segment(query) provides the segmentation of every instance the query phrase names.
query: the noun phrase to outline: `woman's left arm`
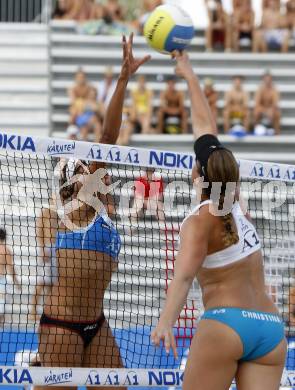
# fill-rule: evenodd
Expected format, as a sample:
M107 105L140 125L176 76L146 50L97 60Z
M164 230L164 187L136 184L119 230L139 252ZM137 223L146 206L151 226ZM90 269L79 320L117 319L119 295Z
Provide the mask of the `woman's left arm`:
M115 144L118 138L120 129L121 128L123 107L124 105L125 94L130 77L137 72L138 68L150 60L149 54L141 59L135 59L133 55L133 34L131 34L127 43L125 35L123 38L123 63L115 91L107 109L103 126L103 133L100 142L103 144Z
M175 358L177 355L176 346L173 331L173 327L183 307L190 289L193 281L197 274L207 254L209 233L208 217L201 215L189 217L184 223L181 229L180 236L180 248L176 259L174 277L168 288L166 303L161 315L159 322L156 328L152 333L151 337L153 342L156 346L160 346L160 341L163 340L167 354L172 346Z
M106 110L103 126L102 136L100 140L100 144L116 144L120 132L125 95L129 79L139 68L141 66L151 59L150 58L149 54L141 59L135 59L133 55L133 34L131 34L127 42L125 35L122 40L123 56L123 62L122 67L113 96ZM105 167L105 163L94 161L90 163L89 169L90 173L94 173L97 169Z

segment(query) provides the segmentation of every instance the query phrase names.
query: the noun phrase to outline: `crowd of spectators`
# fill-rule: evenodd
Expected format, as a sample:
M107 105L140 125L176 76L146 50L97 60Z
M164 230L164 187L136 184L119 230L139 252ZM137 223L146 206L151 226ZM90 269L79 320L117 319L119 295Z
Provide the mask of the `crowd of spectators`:
M217 48L222 48L228 51L239 51L243 46L252 48L253 52L265 52L270 49L278 49L286 53L289 48L290 38L294 37L295 25L295 0L262 0L262 20L257 24L253 0L232 0L232 13L226 12L222 0L205 0L208 14L208 26L206 30L206 47L209 52ZM138 34L142 33L144 24L149 14L164 1L160 0L145 0L136 5L134 9L128 9L128 4L118 0L57 0L53 18L63 20L74 20L79 22L79 31L88 34L100 34L119 35L133 31Z
M248 134L261 135L280 135L280 95L276 87L271 73L266 70L256 91L251 97L244 85L245 78L239 74L233 77L231 86L223 95L216 90L213 79L209 78L204 79L204 92L213 115L219 125L220 131L230 135L243 136ZM149 87L144 75L139 75L136 81L131 88L124 107L122 125L118 143L127 146L133 133L152 134L184 134L189 132L189 113L186 104L186 93L179 90L175 76L167 76L164 88L157 98ZM112 68L107 68L103 80L96 85L89 82L84 71L80 68L76 74L74 84L67 92L70 99L68 137L73 140L77 139L87 141L99 142L101 137L104 114L114 90L115 84Z
M262 18L260 24L256 26L255 13L253 7L252 0L233 0L233 8L232 15L226 12L223 5L222 0L206 0L209 24L206 33L206 47L209 52L216 48L223 48L227 51L239 51L242 46L250 46L253 52L266 52L270 49L280 50L282 52L288 52L290 40L294 36L295 26L295 0L287 0L287 2L282 2L279 0L263 0L262 9Z
M273 77L269 71L266 71L262 78L261 83L257 90L253 96L253 100L254 106L252 111L251 109L249 93L245 90L244 83L244 77L239 75L233 77L231 88L224 94L223 121L223 129L225 134L230 134L238 136L243 136L248 134L261 135L280 135L280 123L281 115L279 106L280 104L280 95L273 81ZM218 94L214 87L212 80L206 80L204 91L211 109L213 114L218 120Z
M96 34L119 35L123 33L127 34L132 31L136 33L142 33L144 24L149 14L158 6L162 4L162 0L146 0L140 2L140 6L131 11L132 17L128 14L127 9L123 3L116 0L96 1L98 0L57 0L56 7L53 14L53 19L64 20L74 20L79 22L79 31L83 33L92 34Z
M227 13L221 0L204 0L207 7L209 23L206 33L206 47L209 52L217 48L223 48L227 51L238 51L246 44L255 52L264 52L271 48L287 53L291 37L295 38L295 0L262 0L262 19L258 26L252 0L232 0L232 14ZM241 75L234 76L229 90L222 94L216 89L212 77L204 80L204 91L213 115L217 121L221 132L242 136L247 134L264 135L280 134L280 95L274 83L270 72L266 72L257 91L251 95L244 86L245 78ZM132 133L155 134L181 134L190 132L189 118L185 92L179 90L175 77L167 77L163 90L158 95L158 89L151 88L144 75L139 75L130 90L123 113L123 120L119 143L124 145L128 144ZM104 114L114 90L115 79L111 68L107 68L102 81L96 85L89 82L82 68L76 73L74 86L68 91L70 101L68 137L74 139L100 141ZM121 25L140 33L147 18L154 8L162 3L162 0L145 0L140 3L140 9L135 22L127 18L127 4L118 0L58 0L54 18L72 19L82 22L96 21L112 27ZM84 29L91 28L91 25L84 25ZM121 34L123 29L118 28L117 32Z

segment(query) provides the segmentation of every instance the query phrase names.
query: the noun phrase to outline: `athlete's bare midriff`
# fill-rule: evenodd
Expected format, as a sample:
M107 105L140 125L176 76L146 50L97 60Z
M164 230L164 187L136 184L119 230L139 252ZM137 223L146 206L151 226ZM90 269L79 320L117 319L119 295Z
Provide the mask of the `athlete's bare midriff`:
M277 106L278 96L277 98L277 93L275 89L267 88L262 88L260 92L260 99L259 103L261 107L270 108L274 108Z
M110 256L93 251L86 251L62 249L57 251L59 275L58 282L53 286L51 296L46 299L44 307L44 313L49 316L63 320L74 321L94 321L100 316L103 310L103 302L105 291L111 280L112 273L117 267L117 263Z
M198 274L198 278L202 291L204 306L206 310L211 308L220 307L235 307L268 312L277 313L276 307L266 292L262 259L261 252L257 251L244 259L230 265L221 268L209 269L202 268Z

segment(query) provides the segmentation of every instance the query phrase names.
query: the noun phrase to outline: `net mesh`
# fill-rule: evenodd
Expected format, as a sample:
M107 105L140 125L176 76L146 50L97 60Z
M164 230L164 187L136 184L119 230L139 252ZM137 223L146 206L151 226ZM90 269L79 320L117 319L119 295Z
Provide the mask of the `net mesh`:
M67 259L59 251L58 272L69 279L67 288L58 284L53 252L45 252L50 245L46 244L52 237L56 215L43 213L51 204L54 191L53 185L59 158L39 153L29 154L14 151L0 150L0 227L5 228L7 233L6 245L0 245L0 314L3 325L3 331L0 336L0 365L25 365L38 363L39 357L36 352L47 353L48 364L63 366L80 366L150 368L180 368L180 363L160 349L155 349L150 342L151 328L156 325L164 302L168 283L172 279L175 259L178 247L178 236L181 222L193 206L195 197L190 181L190 170L156 168L152 181L157 188L154 192L150 185L146 183L148 174L144 166L113 162L107 164L107 171L113 183L118 182L111 194L116 212L110 217L121 238L121 249L117 265L107 256L98 259L89 249L85 258L75 252L67 254ZM295 371L294 340L295 322L293 300L295 301L294 278L294 190L292 181L285 178L272 182L264 176L253 179L242 177L242 192L249 206L249 210L262 240L267 288L285 320L289 347L286 368ZM175 327L182 368L198 320L202 312L201 294L198 284L194 282L186 304ZM39 338L38 323L43 310L55 317L84 322L84 328L73 331L70 336L65 328L46 327L45 335ZM95 337L95 345L88 347L84 362L78 357L85 352L85 343L78 333L85 331L85 322L96 319L102 306L106 321ZM81 213L80 226L85 226L91 222L88 217ZM45 239L41 237L38 228L42 214ZM153 195L147 200L144 193L148 188ZM97 303L100 296L104 305ZM88 333L92 329L89 322Z

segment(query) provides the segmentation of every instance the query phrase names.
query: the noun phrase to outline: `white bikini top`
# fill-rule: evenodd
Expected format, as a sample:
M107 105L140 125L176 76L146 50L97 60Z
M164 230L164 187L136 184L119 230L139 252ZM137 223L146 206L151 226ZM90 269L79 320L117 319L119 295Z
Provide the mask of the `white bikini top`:
M236 262L243 259L257 251L261 249L261 245L256 229L252 223L245 217L241 209L239 202L235 202L232 209L232 214L236 225L237 231L239 237L239 241L235 244L222 250L209 255L205 259L203 263L202 267L207 268L217 268L225 266ZM199 204L188 217L185 218L184 221L190 216L195 214L199 211L202 206L213 203L210 199Z

